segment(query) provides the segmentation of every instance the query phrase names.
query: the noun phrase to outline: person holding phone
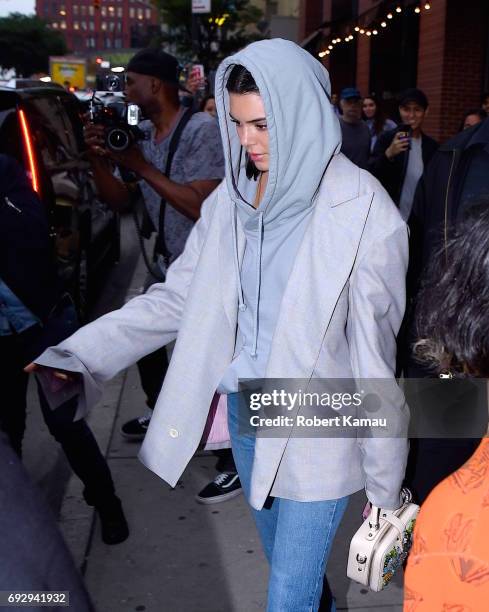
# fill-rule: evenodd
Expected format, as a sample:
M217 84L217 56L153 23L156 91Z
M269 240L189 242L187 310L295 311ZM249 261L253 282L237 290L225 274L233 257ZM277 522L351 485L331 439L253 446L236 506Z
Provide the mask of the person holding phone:
M369 165L369 169L381 182L398 207L404 220L408 219L411 211L417 184L426 166L438 147L438 143L422 132L422 127L429 107L427 96L420 89L412 88L405 91L399 98L399 112L401 119L401 124L391 130L379 135Z

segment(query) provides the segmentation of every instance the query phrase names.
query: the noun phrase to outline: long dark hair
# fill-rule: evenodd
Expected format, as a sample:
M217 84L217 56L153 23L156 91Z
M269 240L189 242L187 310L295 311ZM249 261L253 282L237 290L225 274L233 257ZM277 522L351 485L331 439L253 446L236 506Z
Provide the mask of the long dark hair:
M421 339L415 344L414 351L418 360L431 365L437 371L448 369L455 375L489 376L489 196L472 208L466 218L459 226L445 248L439 250L430 265L419 296L416 314L417 337Z
M383 130L385 123L387 119L387 116L383 110L381 105L378 99L375 95L366 95L363 100L369 99L373 101L376 105L376 109L375 114L373 118L373 128L374 134L378 136ZM363 114L363 118L366 119L364 112Z
M253 76L243 65L235 64L230 73L226 84L226 88L229 93L241 94L260 93ZM249 157L248 153L245 153L246 163L246 174L247 178L256 180L260 174L260 172Z

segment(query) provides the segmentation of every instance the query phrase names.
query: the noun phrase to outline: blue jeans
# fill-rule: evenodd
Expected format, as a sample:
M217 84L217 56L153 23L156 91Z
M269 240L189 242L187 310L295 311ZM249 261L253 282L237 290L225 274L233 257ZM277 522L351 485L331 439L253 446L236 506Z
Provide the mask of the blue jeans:
M326 566L334 537L348 503L349 496L338 499L314 502L300 502L282 498L268 498L262 510L258 511L253 509L253 514L270 568L267 612L316 612L319 608ZM243 405L239 409L239 402L243 401L239 394L229 394L228 399L228 422L233 453L237 469L245 495L249 499L255 440L254 435L242 433L244 428L239 429L239 420L247 417L247 407ZM331 605L332 612L336 610L334 600Z

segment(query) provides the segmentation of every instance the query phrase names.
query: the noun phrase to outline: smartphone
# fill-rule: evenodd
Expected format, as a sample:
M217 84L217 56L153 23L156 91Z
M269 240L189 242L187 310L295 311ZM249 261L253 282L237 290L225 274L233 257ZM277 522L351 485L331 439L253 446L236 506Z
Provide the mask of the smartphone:
M408 140L409 142L409 147L407 148L410 148L410 141L412 130L411 126L408 124L400 124L399 126L398 124L397 132L400 136L401 140Z
M194 76L200 79L201 79L202 83L201 87L198 89L205 89L205 75L204 66L201 64L194 64L192 67L191 72L192 76Z

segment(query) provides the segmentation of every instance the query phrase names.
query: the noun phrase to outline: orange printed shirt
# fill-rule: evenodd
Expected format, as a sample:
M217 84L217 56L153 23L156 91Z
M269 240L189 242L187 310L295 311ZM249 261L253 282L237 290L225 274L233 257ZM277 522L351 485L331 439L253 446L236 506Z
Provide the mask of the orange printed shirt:
M413 547L409 556L405 578L404 612L489 612L489 438L484 438L473 456L459 469L436 487L422 506L415 528Z

